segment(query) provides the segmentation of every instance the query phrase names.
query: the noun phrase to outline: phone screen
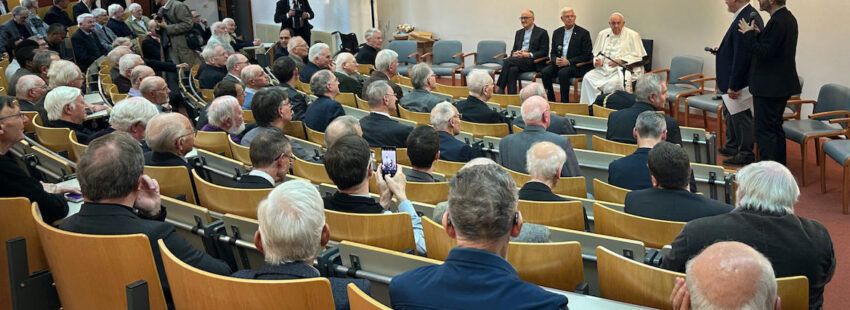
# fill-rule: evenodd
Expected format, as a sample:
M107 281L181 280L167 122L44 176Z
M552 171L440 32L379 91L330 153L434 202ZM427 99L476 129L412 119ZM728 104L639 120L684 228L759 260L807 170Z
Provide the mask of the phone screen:
M383 167L382 172L383 175L387 175L394 176L397 170L396 151L396 147L388 147L386 148L382 148L381 154Z
M75 202L81 202L83 201L83 197L82 195L72 194L68 193L70 194L66 194L66 198L68 201Z

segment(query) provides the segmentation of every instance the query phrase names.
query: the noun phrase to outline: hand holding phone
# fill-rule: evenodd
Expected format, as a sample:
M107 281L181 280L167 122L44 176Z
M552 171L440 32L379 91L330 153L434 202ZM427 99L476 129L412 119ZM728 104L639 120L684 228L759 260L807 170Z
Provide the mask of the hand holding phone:
M397 171L396 151L396 147L384 147L381 152L382 162L382 167L381 171L382 175L389 175L393 177Z

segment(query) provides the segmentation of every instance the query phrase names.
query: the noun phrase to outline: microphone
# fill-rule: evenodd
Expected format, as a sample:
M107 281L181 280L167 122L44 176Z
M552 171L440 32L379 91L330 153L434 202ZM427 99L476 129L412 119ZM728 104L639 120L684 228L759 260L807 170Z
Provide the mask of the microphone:
M558 55L562 55L563 53L563 44L561 44L557 46L558 54Z
M706 46L705 49L705 51L710 53L715 54L717 53L717 49L714 49L710 47Z
M754 11L750 13L749 18L749 23L753 23L752 22L758 15L758 13Z

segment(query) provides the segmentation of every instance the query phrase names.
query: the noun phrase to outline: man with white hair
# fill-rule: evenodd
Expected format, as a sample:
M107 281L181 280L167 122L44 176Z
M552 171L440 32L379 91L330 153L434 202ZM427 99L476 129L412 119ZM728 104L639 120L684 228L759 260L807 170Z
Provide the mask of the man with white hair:
M381 50L383 42L382 32L376 28L370 28L365 31L364 35L365 43L360 49L357 54L356 59L357 63L362 64L366 64L375 65L375 61L377 53Z
M45 98L45 109L48 115L48 121L45 123L47 127L56 128L68 128L75 132L78 142L83 144L87 144L94 132L82 125L86 118L86 106L80 89L66 86L61 86L50 91Z
M288 44L292 37L292 29L285 28L280 31L279 36L279 40L277 44L277 48L274 51L274 58L277 59L283 57L289 56L288 48Z
M252 168L250 172L246 175L241 176L237 182L231 186L238 188L253 189L267 189L274 188L276 184L283 181L287 174L294 159L290 140L284 135L274 132L263 132L255 137L251 142L249 152Z
M299 72L299 80L304 83L309 83L311 76L320 70L327 69L333 71L332 59L330 54L330 50L328 45L324 43L316 43L309 49L308 56L309 61Z
M550 114L550 125L547 129L547 131L561 135L570 134L576 134L576 131L569 120L562 116L559 116L552 111ZM546 91L543 85L535 82L527 85L520 90L520 99L523 101L533 96L540 96L545 98L546 94ZM524 129L525 129L525 123L523 120L521 115L517 115L512 124Z
M150 76L143 79L139 87L139 91L143 97L147 99L155 105L156 105L157 109L163 112L167 112L172 110L172 106L170 103L170 91L164 79L158 76Z
M124 8L120 5L116 4L108 5L108 14L110 18L106 26L113 31L114 34L118 37L126 37L135 38L136 36L130 28L125 22L124 14L125 16Z
M365 93L369 104L370 114L360 119L360 124L363 131L363 138L366 139L371 147L391 147L402 148L407 147L407 139L413 128L390 118L390 115L395 115L396 109L396 99L390 86L384 81L377 81L370 84Z
M606 139L623 143L635 144L637 141L633 134L633 130L635 122L639 114L645 111L660 111L664 109L668 98L666 82L657 74L646 74L638 78L635 89L635 94L637 101L631 107L611 113L608 118L607 125ZM682 145L681 134L678 123L675 118L665 115L665 119L667 131L667 137L666 141L676 144Z
M259 228L254 235L254 245L264 254L265 260L262 267L254 270L241 270L233 274L233 277L262 280L285 280L315 278L321 277L319 271L313 267L313 261L328 243L330 234L328 226L325 222L325 217L322 199L316 187L305 181L293 180L282 184L274 189L258 206L257 213ZM368 294L371 287L367 279L353 279L329 277L336 309L348 309L349 305L346 287L350 282Z
M71 0L53 0L54 5L49 9L45 15L44 20L45 24L51 25L55 23L58 23L68 27L72 26L74 24L67 12L65 10L68 6Z
M712 244L688 262L686 269L686 280L677 276L674 288L670 296L672 305L674 310L685 309L701 310L716 309L781 309L777 288L776 278L770 262L766 257L748 245L739 242L725 241Z
M134 68L141 65L144 65L144 61L139 55L135 54L129 54L122 56L119 62L119 68L120 74L119 78L113 80L114 85L116 85L118 92L124 94L128 92L132 86L132 82L130 78L131 73Z
M370 78L364 83L362 88L364 92L361 96L361 98L365 98L366 96L365 92L369 85L371 83L378 80L386 81L392 88L398 100L403 99L403 93L401 87L400 87L390 80L390 78L398 74L398 54L392 50L388 49L386 50L381 50L377 55L375 61L375 70Z
M50 67L48 70L48 83L52 89L61 86L69 86L78 88L82 87L84 78L80 69L75 63L63 60L59 60L51 63Z
M152 151L144 140L145 136L145 130L149 121L160 113L151 102L144 98L140 97L132 97L116 103L110 114L109 122L110 126L94 134L91 139L92 140L116 131L127 132L137 141L138 141L143 152L146 153Z
M34 36L47 37L47 28L49 27L40 17L38 13L38 0L21 0L21 6L29 11L29 15L27 19L27 26Z
M491 109L486 103L493 95L494 87L492 78L485 70L474 70L467 75L467 82L469 91L469 95L466 99L455 102L462 117L463 121L479 123L506 123L505 117L500 113Z
M552 190L560 179L561 171L566 160L566 153L556 144L546 141L542 141L536 143L531 146L526 153L526 165L528 173L531 177L531 180L524 184L518 193L520 200L541 201L566 201L566 199L553 193Z
M467 162L482 154L477 154L469 144L458 140L454 137L461 132L462 126L459 113L456 107L449 102L444 101L439 103L431 110L430 117L431 124L437 131L439 136L440 152L440 159L455 162Z
M289 53L288 57L292 59L296 64L299 71L305 66L305 62L309 52L309 45L300 37L296 36L291 39L290 40L287 46Z
M353 54L346 52L340 52L334 60L335 74L340 83L340 92L347 93L358 94L362 94L362 82L364 79L358 72L358 65Z
M522 114L527 126L524 131L511 134L501 139L499 145L501 164L505 167L514 171L524 173L528 173L526 166L526 154L533 144L540 141L549 141L561 147L566 153L566 160L561 171L561 176L568 177L580 176L580 171L576 156L569 140L565 137L546 131L546 129L550 124L550 111L548 102L543 97L537 96L533 96L522 103Z
M111 47L113 42L118 36L113 32L111 28L107 27L106 26L110 18L106 10L98 8L91 11L94 18L95 24L93 29L94 35L98 38L98 42L108 51Z
M349 135L356 135L362 137L363 133L358 119L349 115L343 115L333 120L327 127L324 136L325 147L328 148L341 137Z
M548 100L552 103L556 101L553 84L555 78L559 79L560 89L560 102L569 102L570 78L581 78L592 67L587 65L578 65L590 61L593 57L590 33L583 27L576 25L576 11L569 7L563 7L560 11L560 18L564 25L553 31L552 40L552 47L550 53L550 63L541 72Z
M48 119L43 103L41 101L48 92L49 88L43 80L38 75L26 75L17 80L16 93L15 97L18 101L20 110L25 111L38 111L42 120Z
M408 73L414 90L400 100L400 105L406 109L414 112L429 113L437 103L442 102L443 98L438 97L431 93L436 87L436 81L437 77L427 63L419 63L410 68Z
M185 116L179 113L160 113L149 121L145 131L145 140L153 152L145 153L145 165L165 167L174 166L179 166L186 167L190 172L193 168L191 164L185 159L185 155L193 149L195 138L195 131L189 119Z
M152 68L144 65L139 65L132 69L130 76L131 87L127 94L131 97L142 97L142 94L140 90L141 86L141 82L146 78L150 76L154 76L155 72Z
M89 14L82 14L77 19L79 27L77 31L72 35L71 39L75 58L80 67L87 68L99 57L108 54L108 49L99 43L98 39L94 33L95 24L93 15ZM61 0L66 2L69 0Z
M338 81L331 71L327 70L321 70L312 76L310 83L310 88L314 95L319 96L314 102L307 106L303 121L306 126L317 131L324 132L328 124L337 117L345 114L341 104L334 99L339 94L338 85Z
M143 15L143 10L140 4L136 3L132 3L126 8L130 13L130 17L123 21L136 37L145 35L149 32L148 29L148 25L150 21L148 17Z
M12 18L0 26L0 52L8 52L4 49L11 44L10 43L25 39L33 35L33 33L27 28L27 19L29 14L28 10L22 7L15 7L12 11Z
M593 55L597 55L593 60L594 69L585 74L582 84L580 103L593 104L603 88L607 85L613 86L617 89L623 90L624 77L627 91L634 76L640 76L643 72L643 66L629 66L640 61L647 55L639 33L625 26L625 18L621 13L615 12L609 16L609 28L603 30L598 33L593 50ZM633 74L622 69L620 65L631 67Z
M244 93L245 91L245 99L243 105L250 105L253 95L259 90L270 85L270 80L268 76L262 68L258 65L248 65L241 71L241 79L245 86Z
M241 50L246 47L254 46L258 46L262 44L262 40L258 38L253 41L241 40L237 37L236 32L237 26L234 19L229 17L222 20L226 27L227 33L231 38L231 45L233 49L237 51Z
M244 84L241 79L241 73L244 68L250 64L248 60L245 56L240 53L234 53L227 58L226 65L227 75L222 80L230 80L238 83L244 87Z
M110 50L106 56L106 61L108 61L111 66L110 72L110 76L113 81L119 79L121 74L120 67L120 59L124 56L128 54L132 54L134 52L129 47L123 46L116 46Z
M230 36L229 31L228 33L227 25L222 22L215 22L210 26L211 32L211 37L207 42L208 46L211 43L218 44L227 50L227 52L232 54L237 50L232 46L234 46L233 42L234 38Z
M805 275L809 282L809 309L820 309L823 304L823 293L825 285L830 281L835 270L835 257L832 242L828 230L818 221L801 217L794 214L794 205L797 201L800 193L794 177L786 167L774 161L761 161L744 167L737 172L736 209L729 213L695 220L687 223L672 244L672 251L662 259L662 268L679 272L685 271L687 261L709 245L719 241L737 241L749 245L766 256L773 264L773 269L777 277Z
M208 123L200 129L200 131L211 132L225 132L229 134L232 141L236 143L240 143L241 137L245 132L245 124L243 118L243 111L236 98L232 96L224 96L214 99L207 111Z
M216 83L222 80L227 74L226 62L229 54L223 45L219 44L208 44L201 53L201 57L206 61L200 66L197 74L197 78L201 89L213 89Z

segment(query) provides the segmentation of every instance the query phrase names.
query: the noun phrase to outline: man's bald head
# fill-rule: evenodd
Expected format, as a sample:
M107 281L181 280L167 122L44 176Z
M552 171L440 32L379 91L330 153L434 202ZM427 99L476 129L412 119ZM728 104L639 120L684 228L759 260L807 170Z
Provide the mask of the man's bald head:
M542 141L534 144L526 153L526 168L533 179L542 181L557 180L560 176L563 165L566 161L566 153L562 148L553 143L546 141Z
M748 245L738 242L717 242L708 247L701 253L687 263L686 272L687 276L686 280L688 291L691 297L691 309L771 309L776 306L777 298L777 285L773 269L769 261L760 253Z
M138 90L140 89L140 85L143 79L148 77L156 75L154 71L151 67L144 65L140 65L133 68L130 74L130 78L132 85L131 87Z
M151 119L146 126L145 139L151 149L156 152L173 153L183 155L191 151L194 143L192 124L187 117L179 113L162 113Z
M546 93L545 89L541 83L531 83L522 88L519 95L522 101L525 102L529 98L533 96L538 96L546 98Z
M547 100L540 96L532 96L523 102L521 109L521 114L526 125L534 125L543 126L544 129L549 127L549 104Z
M328 148L341 137L349 135L355 135L362 136L362 130L359 123L359 120L349 115L345 115L336 118L328 125L325 131L325 146Z
M460 170L476 166L485 165L498 165L496 162L489 158L485 157L478 157L471 160L464 165Z

